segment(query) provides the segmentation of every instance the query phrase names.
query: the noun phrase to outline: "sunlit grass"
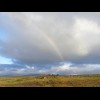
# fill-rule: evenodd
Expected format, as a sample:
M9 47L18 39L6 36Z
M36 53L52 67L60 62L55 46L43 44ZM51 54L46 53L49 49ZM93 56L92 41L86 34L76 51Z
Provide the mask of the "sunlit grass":
M43 76L25 76L9 77L0 77L0 87L100 87L100 75L83 75L67 76L52 76L47 75Z

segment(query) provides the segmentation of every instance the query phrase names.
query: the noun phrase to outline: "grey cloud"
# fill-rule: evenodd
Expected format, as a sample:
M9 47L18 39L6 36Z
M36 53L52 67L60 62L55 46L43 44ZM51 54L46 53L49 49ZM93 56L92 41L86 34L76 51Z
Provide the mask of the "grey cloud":
M43 74L53 74L68 75L73 75L78 74L76 75L85 74L100 74L100 64L80 64L64 63L60 63L57 65L49 65L49 67L44 66L46 67L29 66L26 66L20 65L20 68L19 65L14 65L13 67L13 64L9 65L0 65L0 75L9 75L14 76L18 75L16 76L25 75L33 75L40 74L38 75Z
M38 13L33 12L27 13L29 12L15 12L9 13L11 12L6 12L4 13L0 13L0 26L8 32L7 35L7 40L3 41L0 42L0 46L2 47L0 50L0 55L10 58L16 63L24 64L28 65L37 64L49 64L57 62L61 62L65 61L77 63L100 63L99 60L100 56L99 54L100 46L99 48L100 42L100 38L99 40L100 34L100 21L99 19L100 13L89 13L91 12L85 13L71 13L57 12L51 13L45 12L47 13L37 12Z

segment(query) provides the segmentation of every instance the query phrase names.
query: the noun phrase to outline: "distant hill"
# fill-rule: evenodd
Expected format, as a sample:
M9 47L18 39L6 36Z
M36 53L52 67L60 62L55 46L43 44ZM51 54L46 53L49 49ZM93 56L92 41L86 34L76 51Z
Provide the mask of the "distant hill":
M21 76L40 76L44 74L31 74L19 75L7 74L9 75L0 75L0 77L8 77Z

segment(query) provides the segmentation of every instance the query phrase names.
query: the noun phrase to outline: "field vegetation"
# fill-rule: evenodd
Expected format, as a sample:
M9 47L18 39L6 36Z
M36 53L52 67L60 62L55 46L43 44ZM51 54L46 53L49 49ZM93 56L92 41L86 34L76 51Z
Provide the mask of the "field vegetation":
M67 76L61 75L43 75L39 76L23 76L7 77L0 77L0 87L100 87L100 75L65 75Z

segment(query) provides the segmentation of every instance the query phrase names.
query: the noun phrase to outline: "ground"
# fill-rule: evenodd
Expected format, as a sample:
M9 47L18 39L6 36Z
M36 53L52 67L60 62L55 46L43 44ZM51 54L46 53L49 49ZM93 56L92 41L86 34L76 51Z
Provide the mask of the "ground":
M0 87L100 87L100 75L69 75L63 76L57 75L59 76L55 75L45 75L41 76L24 76L8 77L0 77Z

